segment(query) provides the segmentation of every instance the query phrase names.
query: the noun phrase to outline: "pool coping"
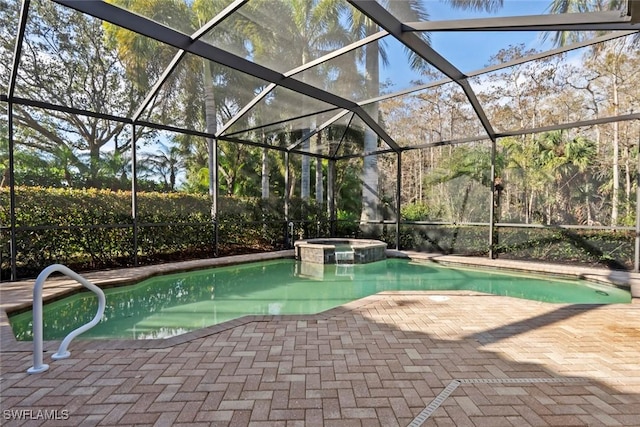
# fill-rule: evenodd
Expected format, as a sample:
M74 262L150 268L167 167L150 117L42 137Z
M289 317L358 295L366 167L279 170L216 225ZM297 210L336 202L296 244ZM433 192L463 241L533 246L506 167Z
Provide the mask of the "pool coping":
M392 250L387 249L387 258L403 258L418 261L429 261L444 265L497 269L506 271L550 275L567 278L576 278L633 290L640 290L640 273L635 273L597 268L566 265L550 264L529 261L509 260ZM376 302L394 292L384 292L350 302L317 314L309 315L250 315L169 338L144 340L75 340L71 348L94 349L160 349L170 347L208 336L252 322L261 322L286 319L291 320L321 321ZM128 285L144 279L160 275L261 261L295 258L294 249L290 250L189 261L134 268L89 272L82 275L89 281L102 288ZM34 280L0 283L0 353L32 350L33 342L17 341L9 323L8 314L31 306ZM82 290L82 285L68 278L52 277L44 283L43 298L45 302L57 299ZM44 341L44 352L52 352L57 350L60 340ZM455 294L474 295L479 293L469 291L455 292ZM446 294L452 292L438 291L424 293ZM634 297L631 303L640 303L640 298ZM640 309L640 304L634 305Z

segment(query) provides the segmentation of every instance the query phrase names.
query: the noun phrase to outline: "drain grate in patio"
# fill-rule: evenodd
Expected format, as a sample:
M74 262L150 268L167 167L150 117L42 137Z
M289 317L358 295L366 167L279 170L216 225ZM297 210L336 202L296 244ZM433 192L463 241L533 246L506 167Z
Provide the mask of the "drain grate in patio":
M450 382L441 393L432 400L411 422L407 427L421 427L429 418L460 385L467 384L521 384L544 383L567 383L586 382L589 380L582 378L573 378L569 377L567 378L503 378L481 379L455 379Z

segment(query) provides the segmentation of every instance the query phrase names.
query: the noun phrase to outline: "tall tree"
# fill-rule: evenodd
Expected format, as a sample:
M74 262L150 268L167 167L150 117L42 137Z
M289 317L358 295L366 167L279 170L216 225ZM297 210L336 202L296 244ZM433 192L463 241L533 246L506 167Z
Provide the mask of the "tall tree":
M149 153L141 157L146 169L149 173L151 177L158 177L162 179L162 184L165 190L172 191L176 189L178 175L184 166L184 154L180 148L176 145L168 145L159 141L157 150L153 153Z
M362 202L361 222L374 221L379 219L378 206L378 164L376 155L365 155L363 164L362 187ZM368 96L374 97L380 93L380 64L387 64L387 54L377 40L368 44L363 51L363 60L366 72L365 89ZM410 0L406 2L396 2L388 0L380 2L390 11L406 21L422 21L428 18L427 3L416 0ZM349 19L352 31L356 37L361 38L371 35L379 30L377 24L361 13L356 11ZM472 1L458 0L450 0L446 1L454 8L492 11L502 6L502 0L476 0ZM376 151L378 147L378 137L372 130L366 129L364 137L364 153L371 153ZM377 104L369 104L365 110L374 120L378 120L379 113ZM425 64L415 54L410 53L410 61L413 67L419 69ZM429 40L425 36L425 41Z
M629 0L552 0L548 8L549 12L553 14L574 13L599 12L604 11L625 11ZM551 36L555 45L562 46L575 42L579 42L593 37L594 33L587 31L558 31L553 33L546 33L545 38ZM636 41L640 41L636 34Z
M594 214L592 206L594 187L593 173L589 173L596 163L597 147L595 141L582 136L576 136L572 138L564 137L561 149L563 161L563 166L559 168L558 175L559 182L558 189L558 194L565 194L563 212L568 212L572 218L562 218L565 223L572 220L581 224L594 225Z
M268 8L268 17L277 17L277 21L265 19L266 25L248 33L254 48L254 55L257 61L284 72L305 64L335 49L343 46L348 39L348 34L340 22L342 2L335 0L292 0L277 2L262 0L254 6L258 10ZM307 202L311 194L311 156L303 155L301 159L301 198ZM321 74L322 67L315 67L296 77L308 83L322 86L327 83ZM317 186L322 183L321 176L322 170L320 162L316 162L316 195L323 190ZM317 124L311 118L307 126L300 130L299 136L303 135ZM308 152L312 149L309 138L301 143L301 150Z
M151 116L160 121L169 120L173 116L181 117L186 128L203 129L210 134L216 134L219 124L229 119L240 106L248 102L247 93L252 95L255 82L241 73L194 55L186 54L164 85L148 110ZM204 25L229 3L222 0L211 1L199 0L146 0L142 1L114 0L132 11L164 23L189 35ZM214 154L214 144L211 138L180 137L175 140L181 144L181 151L190 155L185 157L186 167L194 184L188 188L199 188L198 183L205 174L210 194L213 198ZM139 80L153 84L158 77L139 69L150 60L146 48L148 38L113 27L119 55L123 58L128 72L148 76ZM245 33L241 31L217 31L215 42L216 46L243 55L249 56ZM246 148L237 147L236 143L221 143L218 149L221 158L236 158L239 152L245 152ZM224 179L233 181L239 172L232 169L235 163L221 161L219 166ZM227 20L231 29L251 27L242 14L232 14ZM227 189L237 187L232 184Z
M30 5L30 18L27 23L16 83L16 95L30 99L37 99L64 106L124 116L129 116L142 96L125 78L120 61L108 44L100 21L50 2L35 2ZM121 153L131 148L125 124L65 112L15 106L14 115L16 134L21 144L42 153L54 156L64 147L70 155L67 159L82 177L80 181L70 181L67 185L100 186L101 150L109 149ZM6 38L3 31L0 49L4 52L13 50L13 38ZM16 2L10 2L7 8L0 8L0 20L4 23L7 18L6 12L16 7Z
M634 107L633 93L637 86L637 82L640 72L637 68L639 64L637 52L632 41L628 39L621 39L605 43L596 55L585 56L584 63L588 77L592 83L590 88L599 94L597 100L599 109L607 115L616 116L626 111L632 111ZM621 202L621 169L622 147L627 144L621 131L623 124L619 122L614 122L609 126L598 126L600 131L610 135L611 147L611 225L617 225L620 217L619 209ZM628 201L630 194L630 185L626 185L626 200ZM629 171L628 165L625 170ZM628 157L626 151L624 155Z
M551 13L582 13L587 12L625 10L628 4L627 0L599 0L595 1L573 0L553 0L548 8ZM612 151L612 176L611 209L611 226L618 225L619 211L620 173L620 158L619 123L614 121L613 126ZM626 57L626 50L631 46L637 46L640 41L640 36L636 33L632 42L623 41L625 52L610 52L606 54L610 76L612 76L610 98L614 115L618 115L619 111L619 61ZM553 39L554 44L561 46L574 42L582 41L593 36L593 32L577 31L578 32L561 31L554 34ZM592 58L596 59L602 49L606 49L605 45L593 45L592 50Z

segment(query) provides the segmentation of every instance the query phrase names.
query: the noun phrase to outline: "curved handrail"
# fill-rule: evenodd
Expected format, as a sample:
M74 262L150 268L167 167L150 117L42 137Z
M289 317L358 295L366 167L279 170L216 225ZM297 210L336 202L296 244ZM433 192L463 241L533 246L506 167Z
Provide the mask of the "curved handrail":
M59 272L75 280L80 283L85 287L97 294L98 298L98 309L95 317L88 323L74 330L67 335L60 345L58 351L52 355L52 359L57 360L69 357L70 353L67 349L71 341L78 335L86 331L96 325L103 316L106 303L105 295L101 289L67 267L60 264L53 264L43 270L38 276L34 285L33 294L33 341L34 345L33 362L33 366L26 371L30 374L44 372L49 368L49 365L43 363L43 346L42 289L45 281L53 272Z

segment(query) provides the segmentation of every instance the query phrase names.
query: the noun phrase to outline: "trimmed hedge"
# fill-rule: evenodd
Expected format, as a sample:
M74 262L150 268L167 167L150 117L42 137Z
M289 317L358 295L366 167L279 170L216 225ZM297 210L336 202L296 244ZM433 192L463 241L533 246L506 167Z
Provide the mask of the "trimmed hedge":
M131 192L93 189L68 189L29 187L16 187L17 263L19 277L32 277L51 263L62 263L79 270L134 265L134 238L131 208ZM143 264L167 260L209 257L214 255L214 230L210 215L210 200L208 196L182 193L139 192L137 196L138 248L138 261ZM284 243L282 214L276 211L277 201L220 197L219 202L219 245L221 249L238 253L280 248ZM10 267L8 243L10 239L9 192L7 188L0 188L0 206L2 279L8 279ZM260 226L246 224L260 222Z

